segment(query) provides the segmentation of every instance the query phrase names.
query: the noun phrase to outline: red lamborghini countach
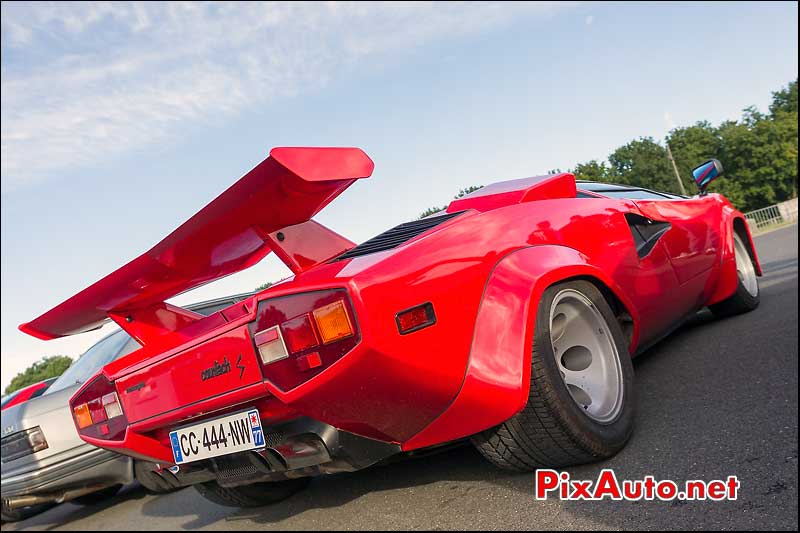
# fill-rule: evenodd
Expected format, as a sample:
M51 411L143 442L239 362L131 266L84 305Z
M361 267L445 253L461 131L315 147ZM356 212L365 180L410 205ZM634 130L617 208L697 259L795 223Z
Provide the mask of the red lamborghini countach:
M193 485L209 500L231 506L256 506L284 499L316 475L361 469L395 455L470 440L489 460L503 468L521 470L572 465L608 458L621 449L632 433L635 406L632 357L676 328L703 306L723 316L758 307L760 266L746 220L725 198L704 189L723 169L715 159L694 170L701 194L691 198L633 187L580 181L568 173L497 182L450 203L444 211L397 226L357 245L311 218L355 181L372 175L373 161L356 148L274 148L269 157L151 249L20 329L43 340L85 332L111 318L143 346L104 368L72 397L71 406L77 431L89 443L156 463L151 482L170 488ZM164 302L177 294L251 266L273 251L295 275L209 317Z

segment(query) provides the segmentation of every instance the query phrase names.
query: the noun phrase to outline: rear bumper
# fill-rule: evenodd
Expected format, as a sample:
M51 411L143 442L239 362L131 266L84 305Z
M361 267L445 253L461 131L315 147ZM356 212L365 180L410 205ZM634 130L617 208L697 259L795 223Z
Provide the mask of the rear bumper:
M101 487L132 482L134 478L132 459L116 453L86 445L84 451L60 462L35 470L1 478L0 487L3 500L9 500L17 496L42 495L52 495L52 501L59 501L64 492L72 489L93 486Z
M353 471L368 467L400 452L400 446L355 435L336 429L329 425L307 418L302 418L291 422L273 427L265 436L267 446L263 449L233 454L179 466L157 468L149 473L151 483L164 489L171 489L214 480L222 486L232 486L341 472Z

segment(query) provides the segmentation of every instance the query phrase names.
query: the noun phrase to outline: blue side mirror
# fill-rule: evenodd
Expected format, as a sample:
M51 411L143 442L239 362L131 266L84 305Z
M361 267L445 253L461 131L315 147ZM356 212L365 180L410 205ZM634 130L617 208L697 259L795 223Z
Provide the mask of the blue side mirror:
M708 185L723 173L723 168L721 162L716 159L711 159L692 170L693 177L701 195L705 195Z

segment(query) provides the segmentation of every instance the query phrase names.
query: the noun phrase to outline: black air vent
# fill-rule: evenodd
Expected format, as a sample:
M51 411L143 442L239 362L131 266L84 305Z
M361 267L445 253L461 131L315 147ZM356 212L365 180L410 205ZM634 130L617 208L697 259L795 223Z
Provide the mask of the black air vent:
M415 237L463 213L464 211L431 216L422 219L404 223L390 229L385 232L362 243L334 259L336 261L365 255L395 248Z
M671 228L671 224L665 221L653 220L634 213L624 213L632 234L639 258L641 259L647 256L652 250L659 239Z

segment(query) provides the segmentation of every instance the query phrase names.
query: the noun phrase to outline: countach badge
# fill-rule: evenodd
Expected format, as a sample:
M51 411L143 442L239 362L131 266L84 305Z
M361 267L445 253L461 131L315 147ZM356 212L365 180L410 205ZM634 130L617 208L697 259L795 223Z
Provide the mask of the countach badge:
M202 370L201 375L201 380L204 381L217 377L230 372L231 370L231 365L226 356L221 364L215 360L213 366L209 368Z

